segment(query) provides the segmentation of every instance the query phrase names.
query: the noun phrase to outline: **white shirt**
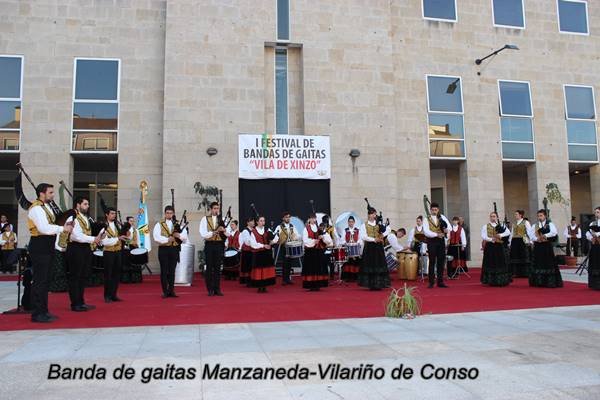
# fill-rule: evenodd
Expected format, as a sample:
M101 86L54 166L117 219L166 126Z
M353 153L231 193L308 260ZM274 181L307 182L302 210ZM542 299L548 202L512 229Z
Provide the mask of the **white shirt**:
M249 246L251 246L251 237L252 235L248 227L241 232L239 239L240 245L240 246L244 245Z
M162 244L168 244L168 237L163 236L161 230L161 221L155 224L153 231L153 238L157 243ZM173 231L173 224L172 220L166 220L166 225L170 233L174 232ZM180 240L185 243L188 238L186 231L180 233Z
M250 234L250 246L254 249L262 249L266 246L262 243L258 243L254 234ZM256 227L255 229L258 233L261 236L265 234L266 227Z
M481 236L483 240L489 242L493 242L494 238L493 237L489 237L487 231L487 226L488 224L484 224L481 231ZM509 230L505 228L503 232L499 234L501 238L502 238L506 237L511 235L510 234ZM489 224L494 228L499 224L490 222Z
M589 229L586 233L586 237L590 242L595 237L600 237L600 232L591 232ZM595 221L598 226L600 226L600 220L597 220Z
M545 223L549 226L550 230L550 232L543 235L548 239L554 237L558 235L557 230L555 226L552 222L549 222L549 224L546 220L544 224L540 222L538 222L534 225L533 225L528 233L529 237L532 242L534 242L538 241L536 234L536 231L537 227L543 227Z
M134 234L134 233L137 229L132 226L129 230L130 238L130 244L132 245L139 246L138 239L139 241L139 233L137 238Z
M310 238L307 227L305 227L303 231L302 238L304 246L308 248L314 248L318 243L320 239L314 239ZM333 241L331 237L328 233L323 233L323 241L328 247L333 245ZM318 231L318 226L315 224L308 224L312 232L315 233Z
M33 206L28 212L28 217L32 220L40 234L45 235L57 235L63 232L64 228L60 226L48 223L48 221L46 212L41 208L43 206ZM46 204L43 205L52 216L53 213L51 208Z
M437 233L433 232L430 230L428 218L423 219L423 231L425 235L429 238L438 238ZM448 229L451 225L449 221L445 216L441 215L441 219L445 221L447 225ZM432 215L431 217L432 221L436 224L438 224L438 217Z
M60 251L62 253L64 253L66 250L66 248L63 248L59 245L60 235L56 235L55 246L54 245L55 250Z
M109 227L111 231L116 233L118 237L114 238L110 238L106 237L102 240L102 245L105 246L114 246L118 243L119 239L118 236L119 234L114 222L109 222Z
M95 238L96 237L84 234L83 228L80 224L80 221L76 218L69 217L66 222L74 221L73 230L70 236L70 240L73 242L88 244L94 243ZM88 217L82 214L86 230L90 227Z
M217 216L215 216L209 215L211 216L206 216L202 218L200 223L199 232L201 237L206 240L211 238L214 234L214 232L210 231L208 227L208 217L212 218L212 223L211 225L215 228L219 227L218 226L218 220ZM225 236L229 236L229 233L226 229L225 233Z
M274 233L275 237L273 241L274 243L278 243L279 241L279 234L281 231L281 226L284 225L288 239L289 240L298 240L298 233L294 228L294 227L291 223L287 224L286 223L282 223L282 224L278 225L274 231Z
M351 228L349 227L347 228L351 238L353 238L355 233L355 232L359 231L359 236L357 242L356 240L356 244L361 242L360 235L360 229L355 226ZM346 244L346 231L345 229L342 235L343 236L338 237L338 243L341 245Z
M392 233L393 234L388 235L387 238L390 245L395 252L400 252L404 250L409 249L409 246L405 246L400 243L400 241L396 235Z
M368 221L362 225L361 226L359 230L359 234L360 240L361 240L365 242L375 242L375 238L368 236L367 231L366 224L368 224L373 227L377 225L378 224L374 221ZM385 231L382 235L384 238L388 236L391 231L391 227L387 226Z
M570 239L569 231L569 227L566 227L563 234L566 240ZM582 235L581 228L577 228L576 238L579 239L581 239ZM578 225L573 226L572 224L570 227L572 230L576 228L577 226Z
M462 248L465 248L467 246L467 242L466 235L464 228L461 229L460 240L460 244ZM457 224L456 226L452 225L451 227L451 231L454 232L456 232L457 231L459 226ZM449 237L448 240L449 242Z

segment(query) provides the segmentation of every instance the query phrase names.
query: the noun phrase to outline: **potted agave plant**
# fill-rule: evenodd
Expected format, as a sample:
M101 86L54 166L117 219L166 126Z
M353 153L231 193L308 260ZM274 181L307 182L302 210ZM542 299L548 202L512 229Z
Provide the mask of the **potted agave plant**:
M405 283L403 288L397 289L392 289L389 296L386 304L385 313L385 317L396 318L412 319L421 313L420 300L415 295L416 287L408 287L406 283Z
M546 197L544 200L544 206L548 202L553 205L558 205L563 213L565 220L568 221L568 209L571 204L569 199L564 197L561 192L557 184L551 182L546 185ZM565 256L565 264L570 267L575 267L577 264L577 258L570 256ZM550 222L550 215L548 211L548 219Z

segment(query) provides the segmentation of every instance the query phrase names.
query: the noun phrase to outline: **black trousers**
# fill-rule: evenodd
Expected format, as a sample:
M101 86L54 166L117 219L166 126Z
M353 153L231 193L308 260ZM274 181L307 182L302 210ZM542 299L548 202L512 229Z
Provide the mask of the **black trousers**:
M291 282L291 272L294 259L285 256L285 245L279 245L278 252L278 258L276 261L276 265L281 267L282 274L282 278L283 282Z
M168 295L174 292L175 269L179 260L179 248L174 246L159 246L158 257L160 265L162 291L164 295Z
M206 241L204 250L205 254L206 267L205 278L206 287L208 291L220 291L221 270L224 254L224 245L222 241Z
M121 276L122 260L121 250L117 251L104 251L103 256L104 278L104 295L105 299L113 299L117 297L117 291Z
M85 286L90 273L92 253L90 244L72 242L68 244L66 254L67 268L68 272L69 294L72 307L80 306L85 304L84 295Z
M44 316L48 311L48 274L53 261L55 236L39 236L31 238L29 245L29 253L32 264L33 274L33 281L31 289L31 297L32 317Z
M574 257L578 257L579 253L579 239L570 239L567 241L566 254L567 256L571 256L572 253Z
M433 238L429 239L427 248L429 256L429 262L428 271L429 283L432 284L435 282L436 271L437 273L437 282L442 284L443 280L444 268L446 259L445 248L445 243L443 238Z

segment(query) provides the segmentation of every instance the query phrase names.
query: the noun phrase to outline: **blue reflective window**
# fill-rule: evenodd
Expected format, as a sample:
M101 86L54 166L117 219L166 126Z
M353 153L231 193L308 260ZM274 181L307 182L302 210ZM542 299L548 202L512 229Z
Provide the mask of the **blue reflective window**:
M455 0L423 0L423 16L426 18L448 20L453 21L457 21L456 4Z
M118 126L118 103L75 103L73 111L73 129L98 130L116 130Z
M461 80L453 77L427 76L429 111L434 112L453 112L462 113L463 111L461 85Z
M275 99L276 129L276 134L288 134L288 92L287 59L287 49L276 49L275 58L275 86L276 84L275 93L276 97Z
M596 119L595 115L593 91L592 87L565 86L565 93L567 112L567 118L580 119Z
M531 118L502 117L501 120L501 132L503 141L512 141L533 142L533 135L532 122Z
M451 138L461 139L464 138L464 124L462 115L452 114L429 114L429 137L438 139Z
M503 159L526 160L534 160L534 147L533 143L510 143L502 142L502 153Z
M6 98L17 99L21 98L21 67L22 59L19 57L0 57L0 98Z
M573 145L568 145L569 160L573 161L597 162L598 160L597 146Z
M289 0L277 0L277 38L280 40L290 40L289 23Z
M521 28L525 28L525 23L523 9L523 0L493 0L493 6L494 24L499 25Z
M558 0L558 12L560 32L588 34L588 29L587 3L586 1Z
M533 117L532 110L529 83L524 82L499 81L500 95L500 103L501 115L516 115Z
M567 127L568 143L581 144L597 144L596 135L596 121L591 121L567 120Z
M20 123L21 101L0 101L0 129L20 129Z
M119 70L119 62L114 60L76 60L75 100L118 100Z

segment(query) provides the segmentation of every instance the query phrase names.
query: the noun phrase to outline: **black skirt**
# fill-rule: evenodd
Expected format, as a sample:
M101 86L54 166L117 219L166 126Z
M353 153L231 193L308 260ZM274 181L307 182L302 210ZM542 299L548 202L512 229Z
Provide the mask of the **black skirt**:
M365 242L358 279L359 286L371 289L382 289L391 286L389 271L387 266L383 244L372 242Z
M588 285L590 289L600 290L600 244L593 244L590 249L588 263Z
M239 284L250 284L250 274L252 266L253 252L244 250L242 250L241 257L240 271L239 278Z
M360 258L350 258L347 262L343 264L342 269L341 279L346 282L355 282L358 278L358 274L360 270L360 262L361 264Z
M306 248L302 266L302 286L306 289L315 289L328 286L329 280L329 274L326 257L323 249L311 248Z
M250 273L250 287L260 288L275 285L276 280L275 269L272 252L271 250L261 250L253 253L252 266Z
M530 259L530 247L526 244L522 238L514 238L511 240L510 253L510 264L512 272L515 277L529 277L530 273L531 264Z
M512 282L512 273L509 269L506 259L506 253L503 243L495 243L487 242L485 245L482 266L481 276L480 280L482 284L493 286L506 286Z
M50 292L66 292L68 289L68 279L66 271L66 266L65 253L55 250L52 264L49 273L49 288L48 286Z
M556 262L551 242L542 242L540 243L535 243L534 247L532 265L532 269L529 278L529 285L533 287L544 287L553 288L562 287L563 283L559 268Z

